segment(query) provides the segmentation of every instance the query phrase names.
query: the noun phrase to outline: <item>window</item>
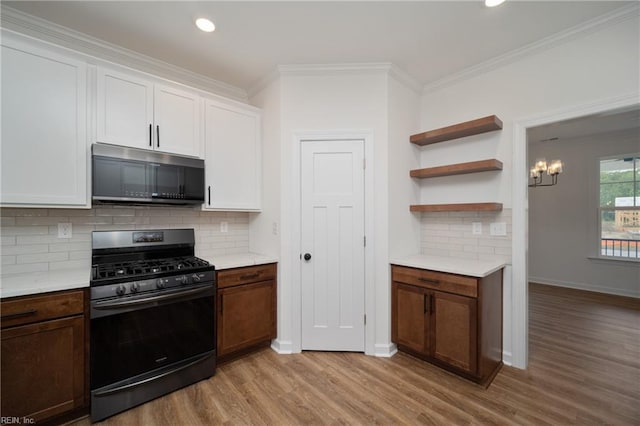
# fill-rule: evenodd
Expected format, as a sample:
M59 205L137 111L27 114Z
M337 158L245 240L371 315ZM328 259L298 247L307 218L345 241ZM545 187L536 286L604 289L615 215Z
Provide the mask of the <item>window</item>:
M640 259L640 155L631 155L626 157L600 160L599 181L600 255L606 257L633 259Z

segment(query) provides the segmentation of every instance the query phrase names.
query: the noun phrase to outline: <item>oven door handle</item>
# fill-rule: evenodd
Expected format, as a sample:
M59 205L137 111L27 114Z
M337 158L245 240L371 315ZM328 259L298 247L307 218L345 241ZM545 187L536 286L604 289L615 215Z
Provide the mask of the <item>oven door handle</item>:
M104 310L122 308L128 308L134 306L143 305L163 301L178 299L180 299L194 295L211 291L214 287L209 286L205 287L178 292L170 294L165 294L141 299L125 300L121 300L114 302L96 302L92 307L98 310Z
M151 377L147 378L143 380L116 387L111 389L107 389L102 391L98 391L93 393L93 397L102 397L125 391L139 386L147 383L155 381L172 374L179 372L188 368L194 365L204 361L209 358L216 355L214 353L208 353L201 357L200 357L189 363Z

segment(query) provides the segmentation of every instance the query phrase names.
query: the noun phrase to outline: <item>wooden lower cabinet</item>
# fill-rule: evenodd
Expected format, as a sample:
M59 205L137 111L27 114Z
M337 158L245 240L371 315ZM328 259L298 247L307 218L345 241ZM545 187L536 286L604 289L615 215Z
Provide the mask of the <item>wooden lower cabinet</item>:
M75 411L88 406L85 335L87 329L84 311L84 291L55 292L49 300L47 295L42 295L8 299L2 301L1 376L1 409L3 417L18 417L25 423L30 420L40 422Z
M240 268L218 271L217 317L217 355L220 361L224 361L249 352L258 347L269 345L272 339L276 338L276 264L269 264L252 267Z
M392 265L392 341L397 344L399 350L407 352L424 359L455 373L484 385L488 385L502 365L502 269L484 278L469 277Z

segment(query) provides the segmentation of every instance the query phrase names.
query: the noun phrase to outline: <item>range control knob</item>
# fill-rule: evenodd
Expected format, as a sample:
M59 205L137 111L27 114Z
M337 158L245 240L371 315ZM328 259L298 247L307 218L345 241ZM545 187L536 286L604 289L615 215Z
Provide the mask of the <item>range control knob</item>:
M133 282L130 286L130 292L133 293L137 293L139 290L139 284L137 282Z
M116 294L119 296L121 296L125 294L126 292L126 287L122 284L116 287Z
M183 285L189 284L189 277L188 277L185 275L184 275L180 277L179 276L178 281Z
M165 288L166 286L166 284L164 280L160 278L156 282L156 288L161 289Z
M192 277L193 282L200 282L201 280L200 276L196 275L198 274L193 274Z

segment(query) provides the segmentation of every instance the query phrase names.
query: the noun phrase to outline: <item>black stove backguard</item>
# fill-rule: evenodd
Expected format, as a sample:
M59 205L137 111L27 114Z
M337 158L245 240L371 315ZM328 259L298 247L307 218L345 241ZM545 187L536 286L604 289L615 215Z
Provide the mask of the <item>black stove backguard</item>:
M94 232L92 257L90 353L91 421L98 421L140 404L214 375L216 366L215 268L207 262L193 256L194 248L193 230L154 230L150 231L124 231Z

